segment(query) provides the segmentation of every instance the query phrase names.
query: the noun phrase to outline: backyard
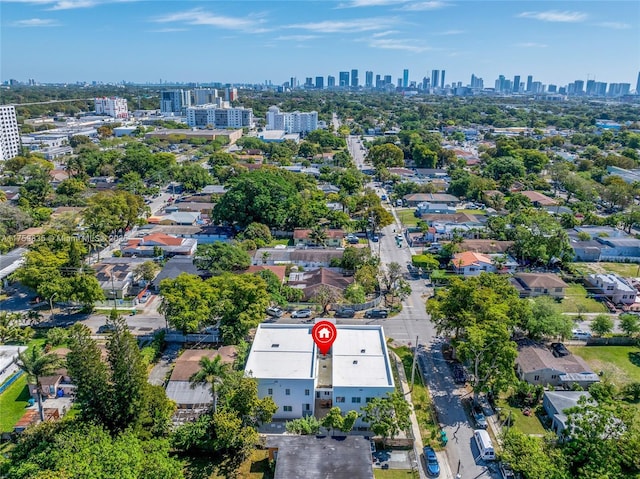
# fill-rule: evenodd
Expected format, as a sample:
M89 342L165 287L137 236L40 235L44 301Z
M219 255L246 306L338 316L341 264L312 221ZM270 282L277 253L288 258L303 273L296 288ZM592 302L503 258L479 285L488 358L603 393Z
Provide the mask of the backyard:
M23 375L19 378L6 390L0 396L0 428L0 432L11 432L15 424L24 414L30 397L27 385L26 375Z
M234 477L238 479L271 479L273 475L270 469L267 450L262 450L256 449L251 452L251 456L242 464ZM187 458L187 464L185 474L186 479L222 479L229 476L219 470L215 461L212 461L210 456L198 458Z
M511 414L511 419L513 422L513 427L524 434L531 435L542 435L546 432L542 424L536 414L531 414L530 416L526 416L520 408L510 406L506 399L502 398L496 402L500 410L500 420L503 421L507 419Z
M565 297L560 304L560 308L562 312L571 313L604 313L608 312L606 306L592 298L587 297L587 292L584 286L578 283L569 283L569 287L567 288Z
M597 373L603 371L615 385L620 386L633 382L640 382L640 349L633 346L583 346L571 347L568 348L575 354L583 358L593 369Z
M414 209L396 209L396 212L404 228L405 227L416 227L418 220L418 218L414 216Z
M604 272L611 273L615 273L623 277L640 277L639 270L640 265L633 263L623 263L601 262L596 263L575 263L574 267L585 274L600 273Z
M374 479L411 479L416 477L411 470L397 470L387 469L389 470L374 469Z

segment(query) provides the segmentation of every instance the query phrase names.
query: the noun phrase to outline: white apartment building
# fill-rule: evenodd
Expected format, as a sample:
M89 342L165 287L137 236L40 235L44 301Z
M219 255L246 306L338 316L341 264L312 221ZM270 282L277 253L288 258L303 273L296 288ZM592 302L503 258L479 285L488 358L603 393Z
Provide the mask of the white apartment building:
M119 97L103 97L94 99L95 105L95 110L97 115L106 115L114 118L123 119L128 119L128 111L127 100Z
M395 390L383 329L379 326L337 325L337 337L326 357L319 353L311 336L312 325L261 324L258 328L245 368L245 374L258 380L258 397L271 396L278 407L273 419L292 419L310 415L337 406L345 413L351 410L358 411L375 397L382 397ZM357 425L364 424L360 418Z
M187 108L186 112L187 124L191 127L204 127L211 126L217 128L240 128L244 127L253 128L254 124L253 111L244 107L226 108L221 107L215 104L205 105Z
M20 136L16 114L15 107L11 105L0 105L0 161L5 161L17 156L20 152Z
M271 106L268 110L266 116L266 130L283 130L287 133L306 133L318 129L318 114L316 111L308 112L301 112L297 111L291 112L281 112L277 106Z
M193 90L193 97L195 106L205 105L215 103L218 96L218 93L217 89L209 88L198 88Z

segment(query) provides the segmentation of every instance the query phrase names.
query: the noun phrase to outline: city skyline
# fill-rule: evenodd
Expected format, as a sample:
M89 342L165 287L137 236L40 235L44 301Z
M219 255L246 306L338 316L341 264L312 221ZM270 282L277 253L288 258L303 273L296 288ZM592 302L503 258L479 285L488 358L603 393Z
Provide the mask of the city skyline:
M580 79L636 85L640 54L639 28L640 10L635 2L466 2L387 0L350 0L330 2L201 2L144 2L133 0L2 0L1 80L32 78L43 83L86 81L156 83L161 79L168 82L285 83L295 76L299 81L311 77L338 77L340 72L359 71L359 85L365 84L365 72L406 79L404 70L409 70L409 81L419 83L436 69L446 71L446 81L468 83L471 74L484 78L486 87L501 75L525 79L530 75L544 84L565 85Z

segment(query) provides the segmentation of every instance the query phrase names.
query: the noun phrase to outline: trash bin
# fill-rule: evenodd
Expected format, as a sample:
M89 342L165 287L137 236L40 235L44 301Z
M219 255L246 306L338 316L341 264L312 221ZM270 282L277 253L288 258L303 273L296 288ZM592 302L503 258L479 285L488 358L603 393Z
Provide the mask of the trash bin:
M28 401L28 406L30 407L34 405L35 403L35 399L33 398L29 398Z

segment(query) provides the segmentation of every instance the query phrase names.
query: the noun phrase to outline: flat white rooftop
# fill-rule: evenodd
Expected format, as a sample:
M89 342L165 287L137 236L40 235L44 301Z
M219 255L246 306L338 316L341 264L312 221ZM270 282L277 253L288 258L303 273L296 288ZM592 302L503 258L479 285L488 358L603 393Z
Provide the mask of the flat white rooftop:
M312 325L261 324L258 328L244 371L259 379L314 379L318 376L317 363L318 352L311 336ZM336 327L338 333L329 356L332 361L332 379L331 383L333 387L394 387L394 381L389 362L383 329L381 326L340 325Z

